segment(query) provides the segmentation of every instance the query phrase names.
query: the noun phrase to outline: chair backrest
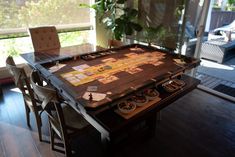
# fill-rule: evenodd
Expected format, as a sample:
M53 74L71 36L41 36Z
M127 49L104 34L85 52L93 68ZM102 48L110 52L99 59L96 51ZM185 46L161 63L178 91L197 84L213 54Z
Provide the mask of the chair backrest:
M17 67L12 57L10 56L8 56L6 60L6 66L9 71L13 76L15 84L21 91L24 97L25 101L28 101L30 98L30 101L32 101L33 106L36 106L36 101L29 81L25 72L23 68Z
M109 48L116 48L124 45L124 43L122 41L110 39L109 41L108 39L108 44Z
M34 49L35 52L40 52L48 50L57 49L61 47L58 35L56 28L57 27L51 26L47 26L45 27L41 27L29 28L29 33L31 37L32 42Z
M64 136L67 136L66 132L66 128L65 121L62 109L60 102L60 100L57 94L56 90L52 89L54 88L45 87L39 84L38 83L37 81L39 77L37 71L33 71L31 74L31 82L33 89L35 93L42 101L42 107L44 111L46 111L47 114L49 118L49 121L52 127L62 139L68 139Z

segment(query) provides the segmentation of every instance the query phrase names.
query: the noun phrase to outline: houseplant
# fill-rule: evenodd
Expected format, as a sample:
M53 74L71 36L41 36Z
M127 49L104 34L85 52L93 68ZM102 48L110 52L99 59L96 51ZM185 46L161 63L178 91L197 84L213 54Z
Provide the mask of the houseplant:
M124 3L128 0L98 0L92 5L81 4L80 6L86 7L90 7L96 11L96 15L100 22L104 24L106 28L112 31L113 39L120 40L126 35L131 35L136 31L138 32L142 30L142 26L137 22L138 10L131 8L127 7Z

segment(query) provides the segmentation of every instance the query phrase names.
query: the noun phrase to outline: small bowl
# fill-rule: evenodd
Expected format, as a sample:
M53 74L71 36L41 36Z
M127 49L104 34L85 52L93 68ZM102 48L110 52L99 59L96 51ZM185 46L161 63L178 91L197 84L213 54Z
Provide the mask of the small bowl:
M142 106L148 102L148 100L146 96L142 94L135 94L137 95L133 95L131 98L134 104L136 104L138 106Z
M152 88L150 88L145 90L144 89L143 94L149 99L147 100L152 100L156 99L159 95L159 93L156 89Z
M118 104L118 110L122 113L127 114L132 112L136 109L136 105L130 101L124 101Z

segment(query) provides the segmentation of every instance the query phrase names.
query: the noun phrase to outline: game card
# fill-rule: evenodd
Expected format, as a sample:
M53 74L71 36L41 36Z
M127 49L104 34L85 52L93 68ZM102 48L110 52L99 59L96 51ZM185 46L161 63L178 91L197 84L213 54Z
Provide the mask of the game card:
M117 60L114 58L106 58L108 59L103 59L102 62L115 62Z
M73 77L73 74L69 73L65 73L67 74L63 74L62 77L66 78L69 77Z
M106 96L106 94L101 93L89 92L85 92L83 96L84 99L89 100L91 99L89 98L92 97L91 101L92 100L93 101L99 101L103 100Z
M66 77L65 79L68 81L72 81L77 79L78 78L71 76L73 77Z
M86 75L82 74L77 74L74 76L78 79L83 79L87 77Z
M98 87L96 86L88 86L87 89L87 91L92 92L93 92L97 91Z
M72 67L74 70L82 72L83 70L84 72L84 68L85 69L89 67L90 67L90 66L86 64L82 64L82 65Z
M146 51L145 50L141 48L138 48L137 46L133 48L130 48L131 51L142 52Z
M187 63L183 60L179 59L172 59L178 64L184 64Z
M94 73L89 71L85 71L84 74L88 76L90 76L94 75Z
M118 77L111 75L112 76L107 76L103 78L98 80L100 82L104 84L106 84L114 81L120 79Z
M155 66L157 66L163 64L163 62L161 61L150 61L147 63Z
M143 71L143 69L139 68L135 67L137 68L133 68L125 70L127 72L131 74L133 74L137 73L141 71Z
M125 56L130 57L137 56L139 54L133 53L127 53L129 54L125 54Z
M49 68L49 70L52 74L53 73L59 70L65 66L65 64L59 64L54 66L53 66Z

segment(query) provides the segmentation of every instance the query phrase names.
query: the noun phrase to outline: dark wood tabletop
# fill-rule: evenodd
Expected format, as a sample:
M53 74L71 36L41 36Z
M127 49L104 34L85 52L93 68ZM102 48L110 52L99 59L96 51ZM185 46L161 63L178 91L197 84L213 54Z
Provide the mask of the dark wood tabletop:
M112 101L116 100L124 96L139 90L139 89L151 84L155 84L157 82L165 80L165 81L176 75L182 74L186 69L191 69L199 64L198 60L189 58L185 58L185 64L179 64L173 60L178 59L178 55L173 54L155 49L154 48L150 49L144 46L138 45L141 51L135 51L135 45L131 46L125 46L119 49L112 49L113 53L105 56L89 60L85 60L79 57L71 59L64 60L59 62L60 65L65 65L52 73L48 72L50 69L58 66L56 62L51 62L44 64L38 65L37 69L43 69L45 76L53 82L53 78L57 78L57 85L59 81L60 89L68 92L80 103L87 108L96 108L108 104ZM74 75L81 74L83 75L88 70L97 72L94 76L88 76L88 82L90 77L94 77L89 82L76 85L67 80L63 75L74 73ZM96 86L98 87L96 92L106 94L106 98L100 101L92 101L84 99L83 96L87 90L89 86ZM102 73L102 77L114 76L118 79L108 83L104 83L99 81L100 74L98 73ZM73 67L84 65L90 66L83 72L76 72ZM136 64L133 69L137 68L141 71L134 73L129 73L125 68L132 68L130 64ZM101 72L96 71L101 67L110 66L110 64L112 69L108 69ZM103 62L109 58L117 60L112 62ZM127 56L134 53L135 57L129 57ZM127 65L124 64L126 61Z
M169 105L174 101L196 88L200 81L189 76L184 75L185 71L194 68L200 64L200 60L183 56L179 56L171 52L163 51L156 48L135 44L131 44L117 48L107 49L99 49L95 51L85 49L84 51L78 46L64 49L60 56L70 56L59 59L53 59L53 50L51 54L52 58L40 58L38 62L27 56L23 56L28 62L32 66L37 69L44 79L56 88L61 95L74 109L83 115L85 119L101 133L102 141L109 141L116 136L122 133L126 133L129 128L144 119L153 132L156 124L156 113L165 107ZM150 88L155 88L160 94L158 98L147 103L145 107L136 114L127 118L117 113L117 103L124 101L141 91ZM162 88L162 84L177 78L186 83L183 87L174 92L168 92ZM105 97L99 101L83 97L90 87L97 87L96 93L105 94ZM55 52L62 52L61 50Z
M54 49L41 52L35 52L25 53L21 54L22 58L24 58L30 65L34 67L35 65L45 63L71 58L84 54L99 51L106 49L99 46L96 46L92 44L88 43L85 44L77 45L65 47L62 47L58 49Z

